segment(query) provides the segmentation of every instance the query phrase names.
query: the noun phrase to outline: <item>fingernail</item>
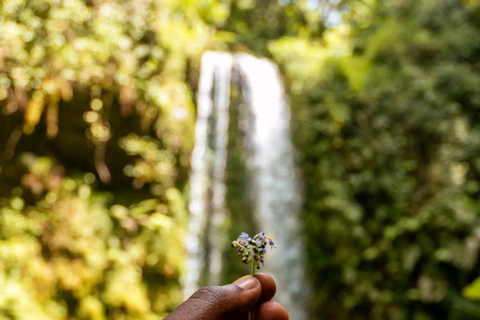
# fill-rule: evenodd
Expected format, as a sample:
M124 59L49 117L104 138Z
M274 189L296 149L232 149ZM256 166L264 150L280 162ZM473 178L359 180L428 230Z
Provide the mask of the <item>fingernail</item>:
M255 278L251 276L244 276L233 283L235 284L246 290L250 290L256 288L258 285L258 280Z

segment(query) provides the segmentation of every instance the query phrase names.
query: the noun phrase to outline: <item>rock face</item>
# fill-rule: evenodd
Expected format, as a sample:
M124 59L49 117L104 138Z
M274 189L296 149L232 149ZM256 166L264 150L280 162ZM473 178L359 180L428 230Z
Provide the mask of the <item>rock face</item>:
M197 289L202 278L206 284L219 284L219 277L222 266L222 241L229 241L221 238L222 226L227 214L225 203L225 175L229 121L228 114L232 73L243 100L239 107L243 108L239 121L243 127L249 197L252 203L254 222L262 231L274 234L277 248L269 253L268 264L268 272L272 274L279 288L276 300L286 306L292 320L302 320L308 318L306 307L310 290L304 279L304 269L303 246L300 235L300 224L298 216L301 203L300 187L294 161L294 149L290 140L290 113L279 71L272 62L242 53L231 55L221 52L206 52L202 60L201 76L198 93L198 115L196 129L196 142L192 160L191 191L190 209L191 215L191 222L187 244L189 256L187 263L187 275L185 279L185 298Z

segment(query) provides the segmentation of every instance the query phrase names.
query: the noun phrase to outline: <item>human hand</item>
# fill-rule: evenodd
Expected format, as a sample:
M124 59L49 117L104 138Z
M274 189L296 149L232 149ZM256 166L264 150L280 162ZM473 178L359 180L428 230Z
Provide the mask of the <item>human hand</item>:
M247 320L249 311L254 310L253 320L288 320L288 315L284 307L278 303L270 301L276 293L276 285L273 279L269 275L262 273L257 273L254 277L250 276L246 276L239 279L230 285L206 287L199 290L183 303L166 318L163 320Z

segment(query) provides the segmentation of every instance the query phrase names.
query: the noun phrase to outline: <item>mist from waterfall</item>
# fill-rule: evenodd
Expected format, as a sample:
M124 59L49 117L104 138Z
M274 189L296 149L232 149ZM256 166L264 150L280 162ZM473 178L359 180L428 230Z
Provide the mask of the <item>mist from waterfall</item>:
M253 210L254 224L261 230L274 235L277 249L269 252L266 271L272 275L277 283L278 289L275 299L286 307L292 320L307 319L307 302L310 291L305 279L303 249L299 217L301 201L299 181L294 162L294 149L290 140L290 113L279 70L273 63L265 59L260 59L244 53L232 55L222 52L207 52L203 55L198 94L198 110L195 146L192 157L192 165L190 203L191 220L187 242L187 273L184 283L184 295L186 299L198 288L203 275L206 284L218 286L222 264L222 244L234 239L224 239L222 227L227 218L225 173L227 153L231 77L241 93L243 102L238 105L241 110L237 125L241 126L244 132L243 145L245 150L249 200Z

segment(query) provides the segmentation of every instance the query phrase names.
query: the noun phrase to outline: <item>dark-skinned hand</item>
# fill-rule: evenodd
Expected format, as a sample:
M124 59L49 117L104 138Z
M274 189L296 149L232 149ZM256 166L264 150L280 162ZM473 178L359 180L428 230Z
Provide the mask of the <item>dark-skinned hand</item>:
M254 276L246 276L239 279L230 285L206 287L199 290L183 303L166 318L163 320L247 320L249 311L253 310L253 320L288 320L288 314L283 306L275 302L270 301L276 293L276 284L270 275L259 273Z

